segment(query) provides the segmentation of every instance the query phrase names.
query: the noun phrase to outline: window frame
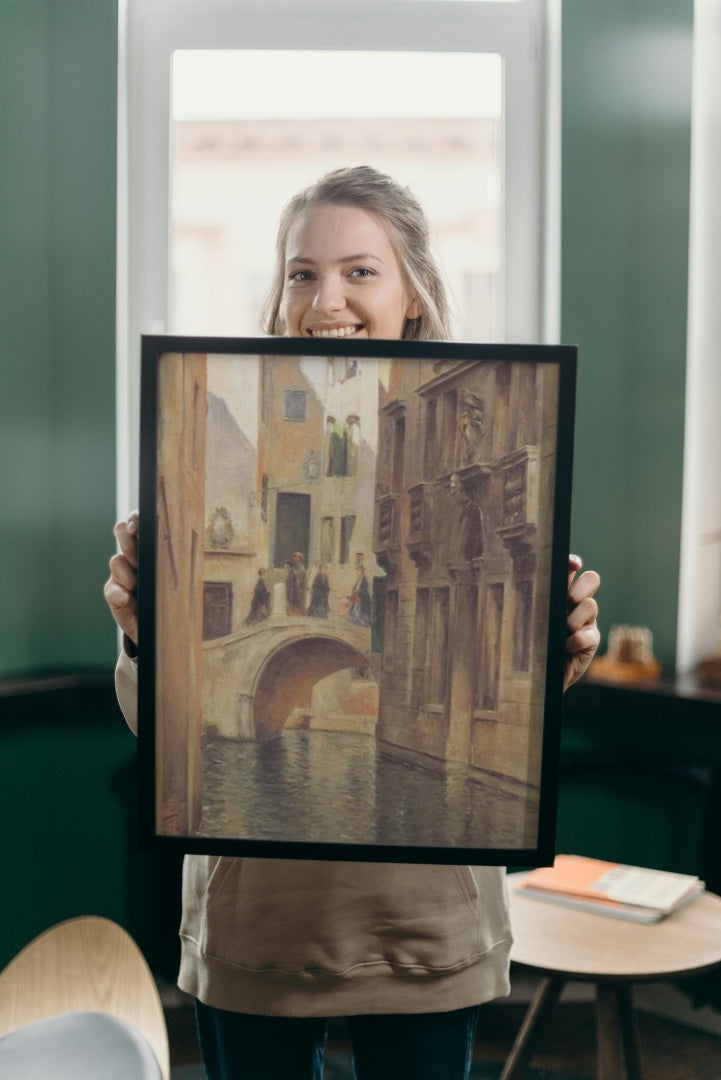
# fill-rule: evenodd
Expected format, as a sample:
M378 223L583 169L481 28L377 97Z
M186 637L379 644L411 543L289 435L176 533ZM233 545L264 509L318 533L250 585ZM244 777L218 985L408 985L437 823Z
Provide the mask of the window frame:
M304 0L302 6L288 0L119 0L117 340L117 504L120 517L138 502L140 335L166 332L168 305L170 202L171 62L175 49L244 48L496 52L504 58L504 279L502 286L505 323L498 340L520 342L555 342L559 337L560 222L558 184L560 173L560 71L560 0L393 0Z

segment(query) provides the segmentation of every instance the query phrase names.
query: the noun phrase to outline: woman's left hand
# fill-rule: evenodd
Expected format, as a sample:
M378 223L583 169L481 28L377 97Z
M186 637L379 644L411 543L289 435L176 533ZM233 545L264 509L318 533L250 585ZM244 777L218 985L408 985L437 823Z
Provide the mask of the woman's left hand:
M601 583L600 576L594 571L587 571L575 577L582 567L582 560L577 555L570 555L568 577L568 606L566 650L567 654L563 687L564 691L580 679L590 665L600 642L600 633L597 626L598 605L593 597Z

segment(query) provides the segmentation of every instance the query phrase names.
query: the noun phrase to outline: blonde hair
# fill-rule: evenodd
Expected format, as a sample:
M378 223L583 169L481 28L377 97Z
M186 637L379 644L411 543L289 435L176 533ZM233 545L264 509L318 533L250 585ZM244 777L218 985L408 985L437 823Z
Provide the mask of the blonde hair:
M401 336L405 339L448 340L451 336L451 314L442 274L431 252L428 222L422 205L410 189L401 185L392 178L369 166L355 166L332 171L294 196L286 206L280 218L276 242L276 258L273 284L264 308L262 328L268 334L283 335L286 329L281 312L285 281L285 264L288 233L298 216L308 208L328 203L358 207L373 215L385 228L393 247L405 280L420 302L421 313L417 318L406 319Z

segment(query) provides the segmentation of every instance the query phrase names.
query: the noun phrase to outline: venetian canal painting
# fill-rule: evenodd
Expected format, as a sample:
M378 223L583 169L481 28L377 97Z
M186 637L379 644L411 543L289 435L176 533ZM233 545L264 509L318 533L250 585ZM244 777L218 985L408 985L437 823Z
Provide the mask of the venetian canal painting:
M544 745L549 755L547 660L557 645L550 616L553 559L560 540L553 510L559 482L559 366L539 347L531 360L475 355L469 347L397 344L397 355L373 356L335 342L296 344L266 356L257 339L202 351L157 346L150 357L152 390L150 467L146 456L140 520L156 519L152 540L141 530L141 617L153 623L144 694L141 680L141 723L153 728L153 810L156 836L192 839L191 851L274 851L273 844L322 857L396 857L401 849L432 862L440 849L466 850L511 862L516 851L528 862L539 845Z

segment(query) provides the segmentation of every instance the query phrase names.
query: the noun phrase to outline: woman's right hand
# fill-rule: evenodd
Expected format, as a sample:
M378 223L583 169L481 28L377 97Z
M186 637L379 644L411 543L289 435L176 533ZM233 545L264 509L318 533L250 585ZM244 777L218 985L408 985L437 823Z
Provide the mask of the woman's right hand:
M137 646L138 640L137 582L139 518L139 511L133 510L125 521L118 522L113 529L120 551L109 560L110 576L104 585L104 596L114 619L124 634Z

